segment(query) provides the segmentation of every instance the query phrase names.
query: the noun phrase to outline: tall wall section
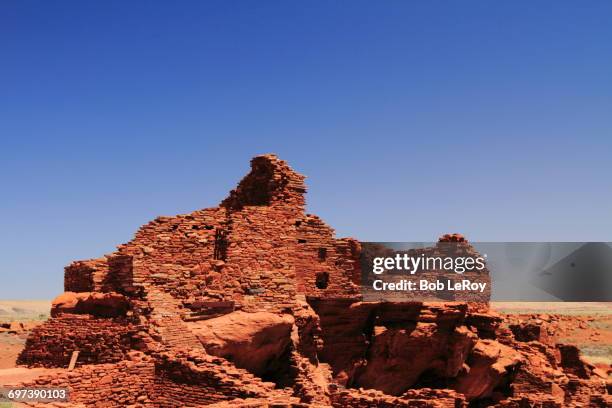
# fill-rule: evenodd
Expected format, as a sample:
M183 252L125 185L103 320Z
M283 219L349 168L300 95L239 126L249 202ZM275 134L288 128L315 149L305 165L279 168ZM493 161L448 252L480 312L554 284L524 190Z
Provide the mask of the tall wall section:
M130 293L146 293L153 287L164 291L193 311L206 307L221 305L247 311L290 311L297 292L315 296L349 296L358 293L351 276L356 265L354 248L349 241L335 239L333 230L317 217L304 213L304 177L294 171L283 161L272 155L255 157L251 162L252 170L217 208L211 208L173 217L160 217L140 229L132 241L122 246L110 259L131 259L131 268L110 267L110 275L124 274L120 279L106 278L111 282L115 281L119 291Z
M262 155L251 160L251 170L219 206L170 217L159 217L140 228L130 242L119 246L117 251L102 258L71 263L65 270L65 290L76 292L119 292L152 308L187 319L218 315L236 310L253 311L291 312L298 294L314 297L354 297L358 295L358 242L353 240L335 239L333 230L318 217L305 213L305 178L274 155Z

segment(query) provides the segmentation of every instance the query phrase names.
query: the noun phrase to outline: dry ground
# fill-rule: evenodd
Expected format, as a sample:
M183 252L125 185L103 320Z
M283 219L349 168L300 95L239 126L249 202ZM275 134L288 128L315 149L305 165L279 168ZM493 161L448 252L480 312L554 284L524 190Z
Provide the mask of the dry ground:
M0 322L13 321L46 320L49 316L49 312L51 304L51 301L47 300L8 300L10 301L0 300Z
M604 369L609 370L612 364L612 303L592 302L552 302L548 303L538 302L494 302L491 306L500 313L523 317L529 317L533 315L556 315L560 318L553 323L556 330L556 338L557 342L577 345L580 349L586 360Z
M29 301L4 301L0 300L0 323L7 323L15 321L19 322L44 321L49 317L50 301L33 300ZM15 367L15 359L23 347L28 333L12 334L4 332L0 332L0 369L12 368Z

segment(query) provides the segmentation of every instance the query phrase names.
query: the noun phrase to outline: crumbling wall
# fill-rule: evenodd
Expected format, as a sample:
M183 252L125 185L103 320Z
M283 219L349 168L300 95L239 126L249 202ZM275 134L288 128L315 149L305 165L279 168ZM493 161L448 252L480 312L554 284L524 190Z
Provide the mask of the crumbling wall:
M221 273L228 269L240 270L241 274L235 282L244 291L241 300L242 306L245 311L268 311L289 312L293 306L296 293L295 278L295 266L293 260L297 243L291 222L297 218L297 213L295 209L281 206L280 208L272 207L245 207L231 216L232 228L229 237L230 243L227 254L226 262L222 269Z
M132 256L115 253L102 258L80 261L76 261L65 267L64 282L64 290L67 292L110 292L133 293L132 262Z
M32 366L57 367L67 368L73 351L80 351L77 363L78 365L89 364L112 363L120 361L125 358L126 354L132 347L132 338L135 333L135 327L123 318L109 319L99 318L89 315L81 315L65 314L52 319L33 329L27 340L24 349L18 358L17 363Z
M234 309L255 310L286 310L291 307L295 294L293 258L296 254L294 220L302 214L304 203L304 177L294 172L282 161L272 156L262 156L252 160L252 170L220 206L174 217L161 217L141 228L132 241L120 247L118 252L133 259L133 280L135 286L140 286L145 294L153 287L160 289L183 302L184 306L197 313L201 302L235 302Z
M278 159L274 154L256 156L251 161L251 172L240 181L238 185L221 204L222 207L234 210L239 210L247 206L271 206L279 203L284 206L303 210L305 203L304 195L306 188L304 183L305 177L295 171L283 160Z
M201 406L220 401L230 401L236 398L258 398L267 397L290 398L287 392L275 389L274 384L263 382L247 372L236 368L224 359L203 354L170 354L162 353L151 356L138 352L130 352L123 361L115 364L99 364L80 367L74 370L47 376L42 376L31 382L20 384L25 387L55 387L68 388L71 403L106 408L123 407L133 404L150 407L170 407Z
M226 218L224 209L209 209L172 217L160 217L140 228L131 242L120 246L117 253L124 258L128 257L132 260L130 272L132 281L131 287L124 287L124 291L145 296L153 288L164 291L177 299L186 300L198 293L207 293L211 296L221 293L231 298L234 290L225 291L226 286L219 286L220 281L214 281L212 273L215 267L214 251L215 245L215 231L222 229Z
M213 302L228 302L227 312L234 310L289 312L294 306L297 291L318 296L356 296L359 290L356 282L357 255L353 241L334 239L334 231L316 216L304 214L305 177L295 172L283 161L272 155L254 157L251 163L251 171L218 207L195 211L189 214L158 218L139 229L133 240L119 247L117 252L98 260L74 262L66 270L66 289L73 291L111 290L145 299L153 289L163 291L181 302L175 313L188 317L206 317L205 309ZM153 299L151 307L156 307Z
M434 390L425 388L418 390L412 390L402 396L394 397L375 390L339 389L333 396L333 408L339 408L349 407L354 408L461 408L468 407L466 400L462 395L451 390Z
M33 381L21 384L25 387L36 387L41 388L48 387L67 388L69 392L70 404L82 404L86 406L111 408L112 407L124 407L134 404L146 407L155 407L160 406L153 402L154 396L155 363L153 358L142 354L132 352L129 360L122 361L116 364L101 364L84 366L71 371L42 376Z
M351 245L351 241L334 239L335 234L333 229L325 224L319 217L312 215L307 215L297 221L297 242L296 255L294 259L296 270L296 278L299 292L308 296L318 296L330 298L357 296L359 292L359 281L354 281L355 269L358 265L359 255Z
M88 292L101 291L103 284L109 276L109 266L106 258L100 258L81 261L76 261L65 267L64 280L64 290L67 292Z
M248 398L261 397L284 393L275 390L275 384L264 382L244 370L238 369L224 359L203 354L164 354L156 357L155 368L154 393L158 406L169 406L204 405L220 401L226 401L238 398Z

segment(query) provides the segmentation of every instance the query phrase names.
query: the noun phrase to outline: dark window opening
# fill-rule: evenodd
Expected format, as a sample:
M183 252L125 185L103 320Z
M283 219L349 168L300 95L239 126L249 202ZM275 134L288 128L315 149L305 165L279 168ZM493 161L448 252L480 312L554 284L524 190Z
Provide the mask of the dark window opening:
M298 239L298 243L302 244L307 242L306 241L305 239L304 239Z
M323 247L318 249L318 256L319 260L324 261L327 257L327 248L326 248Z
M295 222L295 226L298 227L301 225L302 221L299 220Z
M315 284L318 289L325 289L328 287L329 281L329 273L327 272L318 272L316 275Z
M227 233L225 230L220 229L216 229L215 235L214 252L214 259L221 260L225 261L227 257L227 250L228 246Z

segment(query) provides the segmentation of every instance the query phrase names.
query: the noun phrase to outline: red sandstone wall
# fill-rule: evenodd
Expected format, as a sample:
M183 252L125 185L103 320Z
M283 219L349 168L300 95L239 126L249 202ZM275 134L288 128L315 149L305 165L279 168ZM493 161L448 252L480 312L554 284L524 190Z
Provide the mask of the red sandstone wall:
M274 389L274 384L263 382L245 371L236 368L223 359L203 355L193 358L186 355L171 355L163 354L152 357L136 352L131 352L128 359L115 364L101 364L84 366L70 372L66 372L51 376L40 377L31 383L21 384L25 387L35 386L40 387L65 387L69 389L71 403L81 403L89 406L110 408L118 407L122 408L132 404L151 407L171 407L200 406L220 401L230 401L235 398L245 398L279 396L288 397L284 392Z
M341 297L359 294L359 287L355 284L353 274L358 261L358 254L351 250L350 241L335 239L333 229L325 224L318 216L308 215L298 220L297 234L298 246L295 257L298 291L308 296Z
M374 390L366 390L344 389L333 395L333 407L338 408L350 407L353 408L370 408L374 407L381 408L458 408L467 407L467 403L462 395L449 390L433 390L429 389L413 390L408 393L409 398L399 397L393 397Z
M130 295L145 297L153 288L161 290L179 301L177 313L184 315L198 311L198 304L214 302L234 302L233 308L249 311L289 311L293 306L297 291L314 296L355 296L359 288L355 285L356 255L350 241L334 239L334 231L317 217L304 214L304 177L295 172L283 161L271 156L263 156L253 159L251 173L245 177L220 207L207 209L173 217L160 217L141 228L130 242L120 246L118 251L104 260L84 261L73 264L66 269L66 288L75 291L96 289L113 290ZM320 283L322 274L326 275L324 284Z
M131 270L124 275L132 276L128 287L124 281L124 291L135 294L146 293L151 288L160 289L177 299L187 300L200 294L206 294L214 299L216 295L233 297L233 290L227 292L223 281L213 279L216 262L214 258L215 242L215 231L224 229L226 217L225 209L208 209L194 212L190 214L173 217L160 217L142 227L136 234L132 241L119 247L118 253L131 260Z
M28 338L24 349L18 358L17 363L32 366L59 367L67 368L73 351L79 351L78 365L88 364L111 363L121 361L132 346L132 337L136 330L122 318L110 319L98 318L88 315L70 315L66 314L49 320L44 324L35 328Z
M76 261L72 263L65 268L64 281L64 290L72 292L101 292L109 273L108 263L106 258L95 259L82 261Z

